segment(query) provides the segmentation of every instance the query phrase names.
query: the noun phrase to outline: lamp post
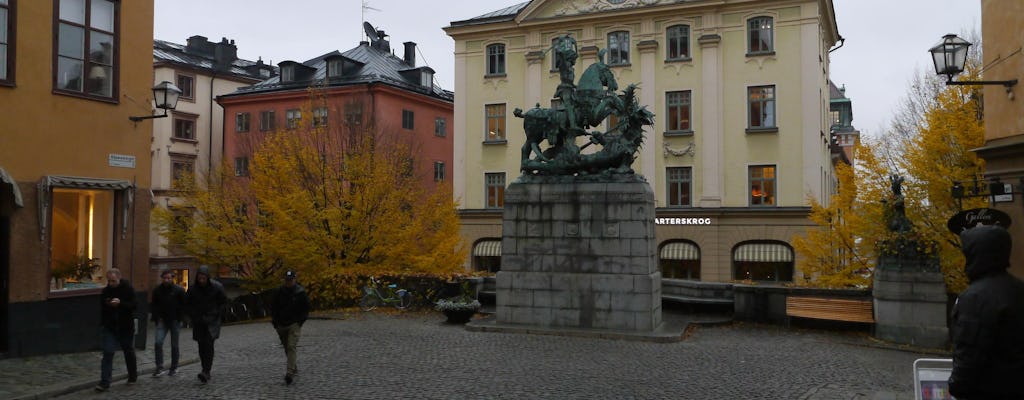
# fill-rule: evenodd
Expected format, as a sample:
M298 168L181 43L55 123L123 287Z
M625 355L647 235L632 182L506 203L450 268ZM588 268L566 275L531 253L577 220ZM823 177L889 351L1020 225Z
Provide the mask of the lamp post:
M947 76L946 85L1001 85L1005 86L1008 93L1017 82L1016 79L1001 81L953 81L953 76L963 72L969 47L973 44L953 34L946 34L940 42L930 49L936 73Z
M156 108L164 110L162 115L134 116L130 116L129 119L134 122L138 122L147 119L160 118L167 117L167 110L171 110L175 109L180 95L183 91L169 81L163 81L152 88L153 96Z

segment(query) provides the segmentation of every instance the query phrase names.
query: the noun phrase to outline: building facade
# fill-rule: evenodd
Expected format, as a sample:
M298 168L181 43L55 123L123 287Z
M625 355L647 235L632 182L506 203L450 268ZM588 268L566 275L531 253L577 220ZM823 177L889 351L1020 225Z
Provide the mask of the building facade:
M234 41L225 38L215 43L202 36L193 36L183 45L160 40L154 40L153 65L155 82L170 81L183 91L176 108L168 118L158 119L153 124L153 137L150 150L152 157L152 187L154 207L167 207L175 201L175 183L184 173L198 177L220 166L223 159L224 111L215 100L217 96L233 92L242 87L251 85L276 75L276 68L262 62L239 59ZM150 236L150 267L155 275L162 267L174 271L177 283L187 288L196 265L193 258L179 251L152 229Z
M129 117L153 114L152 45L154 5L152 0L130 1L98 0L56 1L0 0L0 225L0 352L11 357L98 349L99 295L108 269L116 267L133 284L140 302L139 342L145 342L145 296L151 285L148 263L151 172L150 154L151 120L132 122Z
M646 135L646 142L632 167L649 181L656 195L656 233L663 278L718 282L737 280L784 282L794 279L795 252L789 242L810 227L808 198L827 204L834 185L829 114L829 51L839 40L831 0L663 1L607 0L588 2L533 0L464 21L454 21L445 30L455 41L455 156L454 193L461 201L462 235L472 250L466 268L495 271L500 268L503 189L518 176L524 135L521 121L511 116L514 108L559 107L551 101L560 80L550 48L557 36L569 34L578 41L577 75L602 56L620 84L638 83L641 102L656 114L656 124Z
M1009 202L996 202L992 207L1008 214L1013 222L1009 228L1014 241L1010 272L1024 278L1024 187L1024 101L1018 98L1024 94L1024 87L1019 83L1009 90L1000 85L988 85L983 88L984 103L985 146L974 151L986 162L986 178L1012 184L1014 189L1013 200ZM983 55L983 80L1013 80L1024 81L1024 57L1020 50L1024 42L1024 2L981 0Z
M452 144L453 94L436 85L433 78L434 70L428 66L416 66L416 43L404 42L404 57L400 58L394 55L383 31L377 31L379 36L345 52L334 51L304 62L286 61L279 63L280 75L218 97L225 114L224 157L234 167L236 176L247 176L254 140L272 132L323 126L330 132L341 132L358 127L372 127L377 131L393 133L402 140L409 141L417 155L413 173L417 175L425 188L431 189L448 184L452 173Z

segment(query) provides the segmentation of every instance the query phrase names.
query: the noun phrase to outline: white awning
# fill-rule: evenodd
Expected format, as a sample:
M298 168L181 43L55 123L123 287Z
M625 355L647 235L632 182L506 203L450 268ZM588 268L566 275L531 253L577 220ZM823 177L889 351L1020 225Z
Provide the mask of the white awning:
M736 261L771 262L792 262L794 258L791 249L785 245L774 243L749 243L738 246L734 251L733 260Z
M44 178L46 186L53 187L73 188L82 189L115 190L124 190L132 187L131 181L123 180L67 176L49 175Z
M501 241L497 240L486 240L477 243L474 247L473 252L473 256L488 256L501 257Z
M661 248L660 259L667 260L700 260L700 253L698 248L695 244L687 242L672 242L666 244Z
M19 188L17 184L13 178L0 166L0 183L10 185L12 191L14 204L18 207L24 207L21 193Z

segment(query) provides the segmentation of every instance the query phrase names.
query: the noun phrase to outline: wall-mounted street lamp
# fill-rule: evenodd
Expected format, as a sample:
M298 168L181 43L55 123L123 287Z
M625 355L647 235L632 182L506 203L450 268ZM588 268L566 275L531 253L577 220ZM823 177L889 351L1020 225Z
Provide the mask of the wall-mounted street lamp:
M929 50L932 56L935 69L937 74L947 76L946 85L1004 85L1009 94L1014 85L1018 82L1016 79L1001 81L953 81L953 76L963 72L967 56L968 49L972 44L954 34L946 34L940 42Z
M171 110L175 109L182 90L168 81L163 81L152 88L153 96L156 108L164 110L162 115L134 116L130 116L129 119L134 122L138 122L147 119L160 118L167 117L167 110Z

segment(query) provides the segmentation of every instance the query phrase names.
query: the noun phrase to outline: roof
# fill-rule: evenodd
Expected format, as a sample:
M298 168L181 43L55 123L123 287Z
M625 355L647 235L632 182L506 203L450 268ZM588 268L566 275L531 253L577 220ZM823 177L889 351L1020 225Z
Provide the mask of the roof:
M529 5L530 1L527 1L494 11L469 19L460 21L452 21L451 24L452 27L478 24L512 20L524 9Z
M211 72L215 71L215 61L213 56L188 51L185 45L178 44L161 40L154 40L154 63L167 62L191 67L196 69L209 71ZM254 67L258 65L262 65L262 61L254 62L249 60L239 59L235 59L232 63L230 71L233 76L262 80L266 78L259 76L259 71ZM274 66L267 66L273 70Z
M837 87L831 80L828 80L830 96L830 100L834 101L840 99L844 99L848 100L845 95L845 86L843 90L842 90Z
M330 87L345 86L357 84L382 83L410 91L421 93L449 102L454 101L454 94L434 84L429 88L419 85L418 81L409 80L402 72L417 69L392 53L376 49L367 42L360 42L360 45L343 53L336 50L300 63L315 70L311 80L298 80L294 82L282 83L279 75L240 89L224 96L231 96L284 90L303 89L316 85L322 85ZM359 69L343 76L325 81L327 73L327 59L333 56L342 56L362 64Z

